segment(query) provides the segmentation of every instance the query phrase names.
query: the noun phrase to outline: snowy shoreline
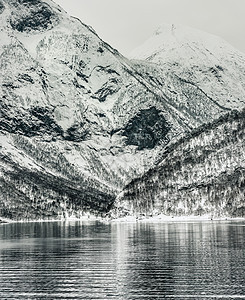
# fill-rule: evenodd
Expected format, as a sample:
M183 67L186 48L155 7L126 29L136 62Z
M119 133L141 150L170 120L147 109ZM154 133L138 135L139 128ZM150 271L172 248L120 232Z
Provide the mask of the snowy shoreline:
M210 221L208 222L215 221L245 221L245 217L213 217L209 215L199 216L189 215L191 216L177 216L157 215L159 216L149 217L143 217L139 218L130 216L131 217L124 217L112 220L110 221L113 222L123 222L127 223L132 222L147 222L151 223L170 222L187 222L198 221L196 222L205 221Z
M15 223L37 223L58 222L73 222L71 221L89 222L98 221L104 223L143 223L145 222L150 223L179 222L191 222L195 221L195 222L230 221L245 221L245 217L211 217L210 215L198 216L191 215L189 216L175 216L159 215L152 217L141 217L139 218L135 216L130 216L112 219L93 216L89 217L84 217L80 218L70 217L62 219L54 219L46 220L42 219L38 220L12 220L1 218L0 221L0 225L5 225Z

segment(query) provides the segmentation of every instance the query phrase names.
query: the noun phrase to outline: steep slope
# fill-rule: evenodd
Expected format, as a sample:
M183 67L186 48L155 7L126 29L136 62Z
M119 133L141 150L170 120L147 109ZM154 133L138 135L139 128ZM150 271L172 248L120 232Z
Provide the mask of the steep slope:
M245 109L241 112L233 112L223 116L213 123L204 125L194 131L187 137L182 139L167 149L164 153L157 166L148 171L144 176L134 180L126 187L117 199L115 212L117 216L130 215L155 215L162 214L174 216L179 215L183 216L194 215L226 216L239 217L245 217Z
M34 141L19 135L8 136L0 134L0 216L9 219L21 220L28 219L51 219L62 218L72 216L79 217L92 214L102 216L108 212L115 199L115 188L94 178L91 178L78 169L68 161L58 147L54 144L46 144L39 141Z
M3 203L8 207L7 214L14 218L26 217L24 213L17 214L19 205L18 198L21 192L22 212L33 206L32 199L42 195L43 203L28 214L28 218L46 218L46 211L49 211L49 195L56 195L52 200L57 198L55 214L50 207L52 217L58 217L62 214L73 214L75 210L86 211L107 211L116 195L128 181L149 169L164 147L199 125L216 118L231 109L230 105L218 103L199 88L172 74L161 74L155 63L139 62L131 62L98 37L94 30L77 19L70 17L58 6L50 0L0 0L0 122L1 144L0 152L4 167L0 174L2 185L1 195ZM49 185L48 191L43 188L47 183L60 181L64 187L59 193L57 185ZM74 202L70 187L76 190L78 195ZM239 108L244 102L238 100L232 107ZM24 180L24 174L28 174L26 182L15 180L20 177ZM68 197L65 205L59 203L64 197ZM32 165L25 163L24 156ZM85 197L89 203L83 205ZM12 185L12 193L7 192ZM24 194L21 186L26 186ZM236 66L239 73L240 64ZM234 84L239 81L235 78Z
M70 18L63 10L51 1L14 1L1 1L0 30L0 81L1 85L0 94L1 109L0 114L1 144L1 154L12 161L12 173L16 172L15 177L20 176L21 172L16 170L21 167L24 175L28 169L23 163L22 157L28 157L37 169L41 163L44 172L50 173L49 167L58 177L62 177L65 171L80 175L74 175L83 187L83 191L95 187L107 194L109 188L109 199L136 173L143 171L146 164L145 153L136 154L138 148L151 148L163 139L169 130L165 130L165 119L160 110L155 108L159 101L144 81L130 66L129 62L116 51L100 39L92 29L74 18ZM137 131L135 124L143 121L143 116L154 109L154 123L164 126L162 135L158 133L156 139L153 132L146 123L142 125L150 134L145 141ZM4 199L9 187L5 184L2 190L2 198L10 208L19 205L15 203L19 193L15 190L21 189L21 184L17 185L16 181L3 170L0 178L16 188ZM92 200L100 205L101 200L94 191ZM33 212L29 217L40 217L40 213ZM25 196L26 206L31 205L29 197ZM42 209L45 218L47 208L44 202ZM38 184L29 180L29 186ZM74 178L68 178L73 186ZM12 153L3 151L12 148ZM155 154L148 153L149 158ZM42 186L38 192L42 194ZM140 112L139 117L133 118ZM16 214L16 208L12 216Z

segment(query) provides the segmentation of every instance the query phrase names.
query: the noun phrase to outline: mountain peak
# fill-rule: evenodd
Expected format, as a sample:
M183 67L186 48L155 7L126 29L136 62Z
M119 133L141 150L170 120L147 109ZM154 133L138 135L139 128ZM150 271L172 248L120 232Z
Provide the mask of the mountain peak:
M231 46L231 45L221 38L215 35L196 29L184 25L171 23L173 24L162 24L154 31L152 36L148 39L141 45L132 51L129 56L132 59L143 59L152 60L152 57L161 59L164 58L166 53L173 52L176 48L179 56L186 56L186 51L184 49L188 48L188 52L192 54L198 50L202 51L207 50L215 55L219 55L223 52L233 52L244 55Z
M178 23L162 23L154 30L153 35L160 35L173 34L171 35L179 34L192 35L196 34L206 35L210 35L208 36L212 35L205 32L189 26Z
M170 23L172 24L164 23L159 26L158 27L154 32L154 35L158 35L165 34L169 32L172 32L170 33L174 34L174 32L176 29L176 24Z
M131 53L130 58L137 60L142 60L155 66L158 70L157 78L169 78L169 76L174 76L183 81L193 86L197 86L207 95L225 107L233 109L240 105L242 97L240 96L245 94L244 75L245 55L234 48L220 37L186 26L178 24L161 24L155 31L153 35L140 46Z

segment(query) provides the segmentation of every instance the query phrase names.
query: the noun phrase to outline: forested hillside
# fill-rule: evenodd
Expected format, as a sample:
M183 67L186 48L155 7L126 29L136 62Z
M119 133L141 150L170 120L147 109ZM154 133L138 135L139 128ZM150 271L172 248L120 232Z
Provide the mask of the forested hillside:
M224 216L241 217L245 215L245 109L241 112L234 111L212 123L204 125L194 131L186 137L166 149L159 160L157 166L148 171L145 175L132 181L117 198L115 211L117 216L130 215L147 215L145 216L162 214L174 216L204 215L217 216Z

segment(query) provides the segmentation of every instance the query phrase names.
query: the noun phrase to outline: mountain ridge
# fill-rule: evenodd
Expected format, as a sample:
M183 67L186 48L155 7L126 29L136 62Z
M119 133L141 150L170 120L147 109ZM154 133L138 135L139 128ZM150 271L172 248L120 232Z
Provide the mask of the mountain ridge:
M235 89L239 81L228 72L220 70L219 76L212 70L202 70L205 78L216 78L217 91L221 86L226 94L225 79L235 84L230 93L235 100L230 104L207 93L198 82L190 80L190 72L194 73L192 69L184 69L179 65L171 65L167 70L164 65L146 61L130 61L101 39L92 28L75 18L70 16L52 1L31 0L1 0L0 27L0 135L0 152L3 165L7 168L1 168L1 200L8 208L6 212L14 217L19 204L22 213L32 207L31 212L22 218L46 218L72 214L87 214L91 211L100 213L107 212L118 192L132 179L148 170L166 147L204 123L210 122L232 109L240 109L243 105L243 91ZM81 197L74 197L71 187L78 195L87 194L89 199L89 205L84 205ZM44 184L38 183L38 174L45 180L46 172L49 189L42 192ZM60 178L67 190L57 194L57 182ZM56 194L58 199L52 206L49 200L48 194ZM15 179L22 174L30 174L27 181ZM241 66L234 64L233 68L242 77ZM14 187L12 195L7 192L10 186ZM21 213L16 215L16 219L21 219ZM20 193L22 198L21 205L18 199ZM241 101L235 96L239 93ZM100 204L102 197L106 202ZM43 198L43 203L36 199ZM178 68L182 73L175 72ZM200 63L200 69L204 66Z

